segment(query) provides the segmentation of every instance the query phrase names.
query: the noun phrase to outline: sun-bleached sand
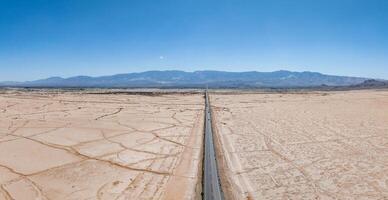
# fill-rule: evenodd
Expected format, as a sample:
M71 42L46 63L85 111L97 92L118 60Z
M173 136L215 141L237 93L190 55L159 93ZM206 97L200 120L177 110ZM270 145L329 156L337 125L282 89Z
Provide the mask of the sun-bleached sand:
M108 200L139 199L191 199L200 198L203 127L203 96L199 94L165 94L161 95L89 94L81 92L8 91L0 94L0 199L69 199L104 199Z
M388 199L388 91L380 91L367 90L363 91L289 93L257 94L211 94L211 103L213 107L218 149L222 151L219 158L224 190L227 199Z
M84 92L48 92L44 90L29 91L9 90L0 94L0 199L103 199L201 199L201 184L204 118L204 101L203 94L171 93L95 94ZM210 94L217 151L222 185L226 199L383 199L388 197L388 91L362 90L364 91L275 93L244 93L236 91Z

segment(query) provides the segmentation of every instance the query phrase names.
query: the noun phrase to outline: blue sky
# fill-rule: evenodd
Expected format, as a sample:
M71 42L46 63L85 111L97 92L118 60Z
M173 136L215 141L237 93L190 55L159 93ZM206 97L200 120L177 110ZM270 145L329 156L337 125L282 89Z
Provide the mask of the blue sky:
M89 75L94 76L150 70L168 70L173 69L189 71L202 70L250 71L273 71L282 69L296 71L315 71L329 74L358 76L388 79L388 1L382 0L224 0L63 0L0 0L0 81L13 80L31 80L53 76Z

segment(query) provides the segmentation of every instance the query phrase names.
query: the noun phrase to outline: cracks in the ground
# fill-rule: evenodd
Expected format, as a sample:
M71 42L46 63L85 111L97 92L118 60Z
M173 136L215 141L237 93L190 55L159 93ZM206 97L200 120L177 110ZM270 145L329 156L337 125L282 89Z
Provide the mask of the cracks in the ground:
M39 176L48 172L70 167L77 163L84 162L89 160L101 162L117 168L139 172L135 184L141 184L141 187L147 188L147 191L137 191L142 195L150 190L154 191L153 186L153 182L158 182L157 188L155 193L162 188L161 182L166 181L166 177L174 176L170 171L176 163L181 154L182 148L192 148L185 145L187 136L183 134L171 134L175 131L174 127L192 127L188 117L184 117L183 121L176 115L184 110L176 110L168 116L157 114L165 111L165 107L155 104L151 104L147 113L143 116L137 113L136 106L133 114L145 119L155 124L155 129L149 130L141 130L136 128L136 120L133 126L128 125L119 121L118 117L112 117L123 111L124 107L119 107L115 110L111 107L112 112L93 118L82 119L83 122L93 124L95 121L104 120L115 123L116 121L119 126L113 124L114 128L105 130L101 130L102 136L91 140L79 142L77 144L68 146L50 142L45 140L45 135L63 128L70 127L73 125L69 121L80 107L69 106L52 109L58 104L58 100L54 102L41 103L26 112L17 113L4 111L8 116L10 124L6 133L11 138L35 142L53 149L57 149L68 153L77 157L75 161L28 174L22 174L9 168L11 173L15 174L20 176L19 180L24 179L32 187L44 197L38 185L32 182L28 177L35 176ZM21 128L33 128L31 125L37 120L43 123L50 123L47 119L52 116L59 117L62 119L67 116L71 116L71 118L66 118L67 124L62 123L53 127L43 127L43 130L35 129L36 132L28 135L18 132ZM97 155L84 151L84 147L88 148L96 145L100 145L99 141L103 141L102 144L115 147L114 152L109 152L103 151ZM121 141L119 136L127 135L136 132L142 134L150 134L143 137L144 139L126 146L125 142ZM133 153L130 151L141 153L145 156L140 159L127 159L126 156ZM149 174L159 175L163 179L149 179L144 177L154 177ZM147 147L154 143L162 147L156 149ZM123 191L123 194L130 192L130 187ZM59 102L60 103L73 103L65 100ZM89 111L95 111L95 107L91 106ZM121 106L125 105L121 102L115 102ZM140 183L144 178L147 179L145 183ZM0 187L0 194L5 193ZM165 133L163 131L168 129L172 130ZM112 102L96 102L99 103L114 103ZM91 146L80 146L83 145L88 145L89 142ZM74 124L81 124L81 121ZM125 112L126 115L131 113Z
M42 109L51 105L55 103L51 102L48 102L50 103L46 103L42 105L34 107L34 108L40 110L38 109Z
M38 199L48 199L44 194L41 188L33 181L29 178L30 175L15 171L15 170L9 167L4 165L0 165L0 167L7 169L10 172L19 176L6 182L0 185L0 192L1 192L6 195L4 196L9 199L13 199L10 193L6 190L5 186L6 186L15 182L23 180L23 179L29 182L34 189L34 190L40 198Z
M11 121L11 122L7 129L9 132L10 133L6 133L5 135L0 136L0 140L1 139L8 136L13 135L15 132L24 127L29 123L29 120L25 120L21 125L14 128L14 121ZM0 142L0 143L10 141L8 140L4 141Z
M146 178L146 173L142 172L135 177L135 179L130 182L127 186L115 199L116 200L117 200L128 195L131 195L132 192L130 192L132 188L137 188L135 184L136 184L140 182ZM148 189L146 189L152 181L153 177L151 177L151 180L147 181L147 183L143 186L144 190L143 188L138 195L139 196L140 196ZM152 162L150 163L148 168L151 168L152 166L156 161L157 160L152 160ZM165 177L172 174L160 174L164 177ZM167 161L165 160L161 161L163 162ZM158 191L154 191L154 195L156 192Z
M8 109L15 106L19 104L20 103L15 103L7 105L5 107L1 109L0 113L6 113Z
M294 160L290 158L290 154L289 150L284 147L281 143L275 140L270 136L261 132L259 128L253 123L249 122L248 124L254 129L256 133L258 133L263 136L266 149L260 150L255 150L251 152L271 152L272 155L274 155L290 165L292 167L289 169L295 169L300 172L303 177L312 188L316 197L320 197L320 194L324 194L334 198L335 195L330 192L319 187L318 180L314 180L308 172L304 168L307 166L301 166L297 164ZM237 175L241 174L245 174L255 170L264 169L267 166L259 166L255 167L247 168L242 171L236 172ZM271 179L274 184L278 187L282 186L287 187L289 186L283 185L277 181L275 177L270 173L266 173ZM233 135L240 135L238 134L230 133ZM239 152L242 153L244 152Z
M18 117L25 116L36 115L43 114L63 112L66 114L68 114L69 111L73 111L78 110L80 109L78 108L74 109L70 109L56 110L49 111L33 112L32 113L16 114L8 115L7 118Z
M4 168L10 172L19 176L23 176L23 177L27 175L20 172L16 171L10 167L3 165L0 164L0 167Z
M140 130L131 126L121 123L117 121L117 123L121 126L128 128L130 128L133 130L138 132L147 134L151 134L156 138L169 143L172 143L179 146L185 146L185 145L181 143L164 137L159 135L157 132L160 131L173 128L175 127L182 126L186 127L186 126L179 124L180 125L165 123L163 124L169 125L169 126L161 128L155 129L148 131L146 131ZM162 124L164 123L160 123L158 124Z
M83 154L74 148L72 147L63 146L55 144L52 144L44 142L34 139L26 137L24 137L22 138L28 139L46 146L61 150L63 150L79 157L83 160L94 160L102 162L107 163L110 165L129 170L137 171L146 172L162 175L166 175L170 174L166 172L162 172L151 170L143 169L131 167L124 165L108 160L103 159L98 157L93 157ZM43 172L36 172L38 173L29 174L29 176L32 175L36 175L41 173Z
M114 112L102 115L96 118L95 119L95 120L99 120L104 118L107 117L115 115L121 112L124 108L121 107L119 108L115 111Z
M7 199L5 200L14 200L14 199L11 195L5 188L4 186L6 185L2 184L0 186L0 193L4 195L3 196Z
M103 134L103 140L105 140L111 143L119 145L122 148L126 150L128 150L136 152L150 154L158 156L173 156L169 154L166 154L154 152L144 150L136 149L134 147L142 145L145 145L143 144L139 144L133 147L129 147L120 142L112 140L112 138L114 138L122 135L131 134L129 133L128 133L117 135L110 137L106 137L105 133L103 131L102 136ZM149 142L153 140L148 141Z
M255 130L264 137L264 142L267 148L272 154L277 156L281 159L287 163L288 163L300 172L306 180L310 183L314 190L316 196L318 197L319 195L319 187L317 184L311 177L304 169L303 167L299 166L290 159L285 155L275 149L272 144L276 144L279 145L280 148L285 151L288 152L281 144L265 134L260 131L259 132L257 128L254 124L250 123L249 123ZM271 179L273 179L275 185L277 185L277 183L273 177L271 175Z

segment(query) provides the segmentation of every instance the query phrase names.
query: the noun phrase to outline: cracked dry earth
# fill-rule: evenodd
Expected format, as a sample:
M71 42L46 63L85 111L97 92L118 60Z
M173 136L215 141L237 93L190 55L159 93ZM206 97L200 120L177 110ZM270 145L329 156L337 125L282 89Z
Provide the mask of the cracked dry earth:
M0 199L33 199L64 199L68 200L93 199L119 200L128 199L193 199L197 197L199 184L203 125L203 95L165 95L155 96L133 95L105 95L74 93L14 92L0 93Z
M229 199L388 199L388 91L353 91L351 92L320 92L300 94L248 94L212 95L211 102L213 108L219 147L224 153L220 167L223 174L224 191Z

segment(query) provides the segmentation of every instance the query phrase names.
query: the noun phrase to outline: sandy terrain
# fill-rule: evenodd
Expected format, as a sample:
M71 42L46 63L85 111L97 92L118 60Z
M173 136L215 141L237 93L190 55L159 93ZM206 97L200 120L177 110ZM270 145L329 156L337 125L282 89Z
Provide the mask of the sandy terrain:
M213 107L218 141L218 148L225 154L220 158L223 176L224 191L230 199L287 199L388 199L388 91L349 91L347 92L320 92L300 94L264 94L212 95L211 102Z
M168 95L154 96L118 94L114 95L69 93L13 92L0 93L0 199L54 199L58 200L102 199L110 200L135 199L191 199L197 198L200 191L200 178L203 130L203 95Z

